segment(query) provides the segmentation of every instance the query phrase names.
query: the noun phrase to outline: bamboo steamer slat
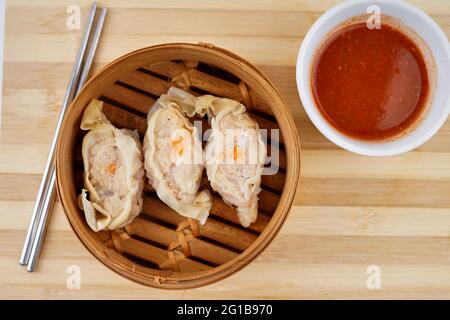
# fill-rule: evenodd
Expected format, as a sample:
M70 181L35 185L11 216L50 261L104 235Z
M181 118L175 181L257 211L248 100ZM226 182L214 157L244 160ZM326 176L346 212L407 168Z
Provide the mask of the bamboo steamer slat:
M76 234L91 253L108 267L131 280L154 287L180 289L202 286L219 280L239 270L255 258L270 242L279 230L286 218L294 197L300 173L300 144L293 120L284 101L274 86L261 72L248 62L227 51L208 44L167 44L137 50L114 61L105 67L88 82L72 103L64 119L57 151L57 184L62 203L69 221ZM81 190L83 166L80 147L84 134L79 128L84 109L93 98L104 100L104 112L113 124L120 128L137 129L142 138L146 129L146 114L155 100L171 86L175 85L197 95L208 93L241 101L261 127L269 131L280 128L279 171L274 175L263 176L259 204L258 220L247 229L239 225L235 209L224 203L220 195L214 194L212 208L207 223L201 227L196 221L179 215L158 199L152 187L146 183L143 209L139 217L126 227L115 231L93 232L86 224L83 212L78 208L77 197ZM205 175L201 187L210 187ZM208 126L203 118L204 130Z

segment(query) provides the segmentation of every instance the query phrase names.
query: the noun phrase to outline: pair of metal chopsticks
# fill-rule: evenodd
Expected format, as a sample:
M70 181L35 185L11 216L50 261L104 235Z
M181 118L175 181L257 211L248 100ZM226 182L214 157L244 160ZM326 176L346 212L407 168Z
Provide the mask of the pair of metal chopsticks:
M50 149L35 204L33 210L31 220L28 228L24 245L19 261L21 265L27 265L27 270L31 272L34 270L40 253L46 228L53 205L56 191L55 188L56 179L55 160L55 152L60 130L64 116L70 103L83 86L87 79L93 60L103 26L106 15L107 9L102 8L97 19L95 19L97 11L97 3L95 2L90 9L87 22L73 69L68 87L66 91Z

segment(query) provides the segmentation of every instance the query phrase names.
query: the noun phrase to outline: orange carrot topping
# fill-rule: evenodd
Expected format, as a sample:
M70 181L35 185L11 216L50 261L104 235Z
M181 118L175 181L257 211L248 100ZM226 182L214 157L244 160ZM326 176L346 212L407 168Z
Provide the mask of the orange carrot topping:
M116 165L117 164L113 163L109 165L107 169L110 174L113 175L116 171Z
M183 137L179 136L181 137L175 138L177 139L172 140L172 147L177 151L180 156L182 156L184 152L182 143L183 141Z

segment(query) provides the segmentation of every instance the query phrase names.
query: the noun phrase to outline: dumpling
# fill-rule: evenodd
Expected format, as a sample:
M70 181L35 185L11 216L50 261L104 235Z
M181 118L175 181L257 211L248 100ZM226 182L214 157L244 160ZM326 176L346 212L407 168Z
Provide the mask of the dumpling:
M170 88L168 92L160 97L151 108L147 118L148 127L144 139L144 160L146 173L150 183L156 191L159 198L174 210L183 216L199 220L201 224L205 223L211 207L212 199L208 190L198 192L204 168L202 154L202 147L198 130L184 115L192 116L195 112L194 107L195 97L187 92L176 88Z
M260 191L261 177L266 159L266 147L259 130L258 124L249 116L244 105L232 99L220 98L208 95L196 98L195 109L202 113L207 110L212 129L204 151L204 159L207 175L212 188L221 195L226 203L236 206L239 220L242 226L247 227L256 220L258 209L258 195Z
M142 149L137 131L133 131L126 129L118 129L111 124L102 112L103 101L93 99L85 110L81 124L81 130L90 130L84 137L82 145L82 154L84 166L84 188L78 200L80 207L84 212L86 220L91 229L95 231L106 229L111 230L123 227L132 221L141 212L143 201L144 175L142 156Z

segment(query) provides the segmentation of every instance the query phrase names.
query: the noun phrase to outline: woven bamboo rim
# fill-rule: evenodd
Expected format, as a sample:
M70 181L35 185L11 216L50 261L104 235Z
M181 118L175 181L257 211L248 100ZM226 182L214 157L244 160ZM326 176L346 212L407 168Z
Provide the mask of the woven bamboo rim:
M279 230L286 218L296 192L300 170L300 145L298 135L292 118L285 103L277 90L264 74L248 62L226 50L202 43L198 45L177 43L154 46L138 50L125 55L107 65L89 81L72 103L62 125L62 132L57 151L57 184L62 203L71 226L86 248L106 266L127 278L145 285L162 288L183 289L202 286L219 280L241 269L262 252ZM79 128L83 110L94 97L104 101L104 111L112 123L119 127L137 129L142 136L146 128L145 116L155 99L169 88L171 84L189 90L195 94L209 93L242 101L262 128L271 129L280 128L280 172L272 176L263 176L263 190L260 195L258 220L247 229L240 227L233 209L225 204L219 196L215 194L210 217L205 225L201 226L194 220L185 218L175 213L154 195L151 186L146 183L143 213L128 226L120 230L94 233L87 225L76 199L82 184L82 165L80 147L83 134ZM203 185L209 185L206 178Z

